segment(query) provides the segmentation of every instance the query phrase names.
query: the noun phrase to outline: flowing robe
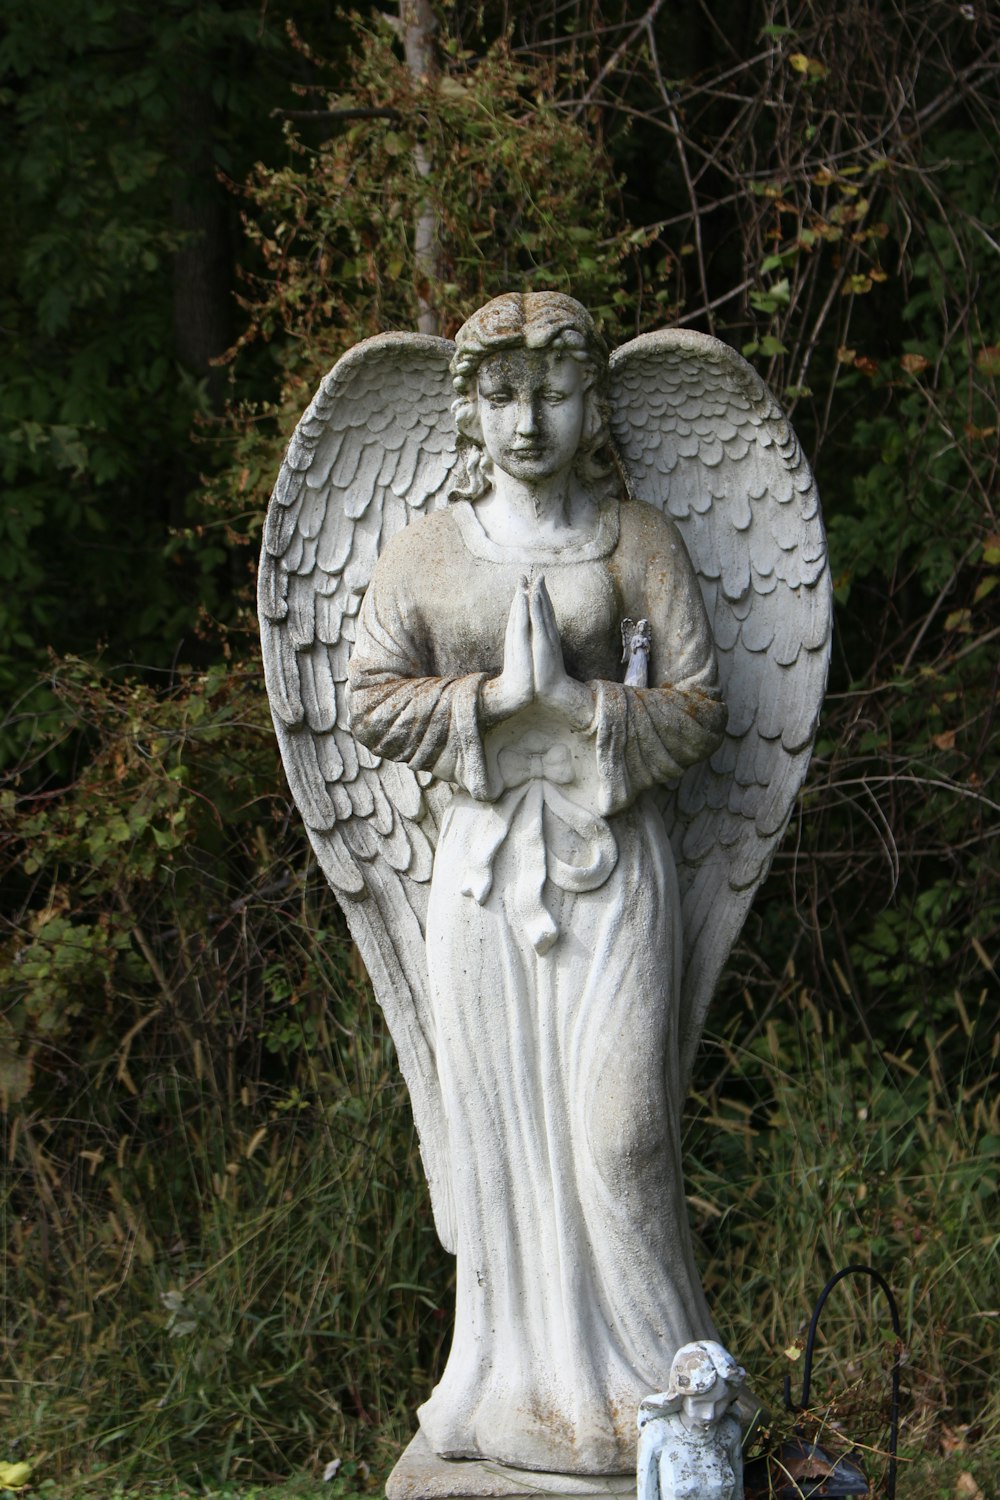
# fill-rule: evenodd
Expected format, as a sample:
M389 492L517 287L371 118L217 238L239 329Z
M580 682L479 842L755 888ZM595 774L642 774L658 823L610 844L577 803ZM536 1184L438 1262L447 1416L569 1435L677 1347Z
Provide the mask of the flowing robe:
M630 500L604 506L592 537L562 547L521 549L492 542L465 501L413 523L385 547L365 599L350 668L352 731L374 752L435 774L454 788L435 852L426 935L434 1049L447 1127L452 1196L457 1216L457 1292L454 1340L445 1372L419 1416L429 1446L442 1457L488 1457L516 1467L582 1474L626 1473L634 1467L636 1409L644 1394L662 1388L679 1345L715 1334L692 1259L681 1170L678 1042L681 930L676 875L655 792L715 749L725 728L713 644L697 582L675 526L651 507ZM481 724L481 685L502 670L506 619L522 576L544 572L569 674L593 691L594 716L582 731L537 704L487 731ZM647 617L652 628L649 688L622 685L621 621Z

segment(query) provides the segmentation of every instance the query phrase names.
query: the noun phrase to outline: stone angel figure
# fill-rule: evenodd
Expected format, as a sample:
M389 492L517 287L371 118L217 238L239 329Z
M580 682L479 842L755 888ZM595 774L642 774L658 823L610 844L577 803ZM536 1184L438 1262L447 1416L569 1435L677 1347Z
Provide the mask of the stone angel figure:
M673 1358L667 1390L642 1400L638 1415L637 1500L743 1500L742 1432L734 1411L746 1372L728 1352L715 1341L705 1340L683 1345Z
M645 1392L662 1389L678 1347L716 1334L693 1261L681 1171L680 1111L708 1002L803 780L825 683L832 600L816 488L793 431L755 372L725 344L689 331L638 336L610 359L587 311L569 296L547 292L498 296L467 321L455 338L382 334L351 349L327 376L292 437L267 515L258 585L266 682L288 779L320 864L338 896L388 1022L408 1086L439 1235L458 1260L455 1335L444 1373L418 1417L432 1453L581 1476L635 1473L634 1413Z

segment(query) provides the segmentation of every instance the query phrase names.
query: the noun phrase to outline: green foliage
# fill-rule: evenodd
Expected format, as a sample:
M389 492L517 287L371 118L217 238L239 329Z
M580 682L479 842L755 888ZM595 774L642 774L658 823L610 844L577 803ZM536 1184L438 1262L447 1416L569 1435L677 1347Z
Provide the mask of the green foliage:
M622 283L622 262L635 253L635 239L616 213L617 190L611 167L586 130L557 106L554 67L514 58L505 42L496 42L478 59L453 46L440 79L415 83L385 28L360 33L349 92L330 95L331 108L388 111L390 116L345 123L314 148L287 131L292 162L279 170L258 164L246 188L245 232L259 251L265 271L244 277L244 302L250 322L237 347L270 346L280 373L281 391L276 403L248 403L240 409L234 463L212 488L213 499L238 531L257 535L283 442L323 373L353 342L386 329L415 327L421 283L412 247L414 218L426 206L437 218L444 252L443 278L431 291L443 333L450 334L484 300L510 288L553 287L571 290L611 327L630 298ZM424 178L414 166L418 146L428 154L433 170Z
M879 1059L824 1018L812 995L791 979L784 1001L769 1022L755 1024L750 1001L722 1035L709 1036L700 1061L687 1144L690 1200L709 1269L709 1292L721 1323L760 1374L768 1400L786 1372L796 1385L805 1329L819 1289L828 1276L847 1263L871 1263L885 1274L897 1297L902 1324L905 1403L904 1438L912 1445L944 1422L957 1426L962 1413L976 1413L995 1447L1000 1443L1000 1413L982 1405L980 1379L996 1360L995 1330L982 1315L997 1275L1000 1243L992 1210L1000 1171L1000 1135L995 1073L983 1076L975 1059L997 1045L994 1019L984 998L965 1013L966 1069L954 1069L935 1035L924 1037L917 1066ZM887 1382L894 1351L887 1305L865 1280L839 1285L825 1310L814 1372L812 1417L820 1425L881 1449L885 1443ZM760 1258L760 1224L768 1225L768 1257Z
M153 1462L193 1482L266 1472L367 1447L377 1457L384 1438L372 1425L402 1414L414 1385L426 1384L447 1326L427 1264L440 1258L390 1048L365 982L354 975L334 904L277 794L276 758L256 679L220 668L184 680L169 696L134 683L120 688L75 662L56 680L65 715L91 742L78 782L41 813L37 794L5 804L21 904L0 951L4 1006L0 1083L11 1132L3 1205L5 1261L3 1428L55 1475L86 1460L121 1472Z
M258 166L250 188L255 212L248 231L260 243L269 276L259 284L253 326L259 335L290 334L310 364L339 352L344 342L391 327L412 328L416 322L418 272L412 247L414 217L427 204L438 221L445 262L441 284L431 290L447 333L491 296L510 288L570 288L603 318L622 300L619 265L631 246L627 230L614 217L615 182L589 134L556 106L553 69L514 58L505 44L497 41L477 60L453 49L441 78L417 83L396 52L387 29L363 35L349 94L331 97L332 107L389 111L390 118L353 123L312 151L297 143L298 163L278 172ZM421 175L415 163L419 146L433 165L429 176Z
M126 1485L116 1482L109 1489L107 1479L76 1479L68 1486L46 1479L29 1492L50 1500L82 1500L93 1495L101 1500L195 1500L195 1495L200 1500L352 1500L375 1492L375 1487L361 1476L354 1465L344 1465L343 1470L350 1469L349 1475L342 1479L339 1474L329 1481L317 1480L308 1475L294 1476L285 1483L274 1485L253 1485L229 1484L193 1489L168 1481L142 1480ZM10 1493L0 1488L0 1500L9 1500Z
M55 709L43 680L47 648L90 653L106 641L114 659L165 668L204 607L219 605L221 550L186 548L183 569L163 566L171 530L183 525L199 471L216 461L190 445L191 423L210 412L219 383L203 359L192 363L193 277L205 273L184 260L206 246L227 261L237 215L216 173L247 170L259 145L279 140L263 100L273 97L275 68L290 69L281 31L255 7L219 2L152 8L133 1L81 0L71 11L49 0L28 10L6 6L0 53L5 108L0 165L0 195L11 208L0 223L0 482L0 693L9 709L0 733L0 759L25 752L37 712ZM228 342L227 268L206 335L220 355Z
M964 1070L963 1007L995 982L990 951L1000 924L994 857L996 749L990 729L994 697L996 555L992 496L1000 458L1000 393L990 369L990 332L975 309L995 305L1000 283L995 262L977 274L979 302L958 298L981 227L995 211L990 183L968 134L947 134L932 157L935 191L955 206L947 222L933 218L919 182L910 197L909 216L924 215L927 236L910 263L898 313L899 351L862 372L849 367L842 386L863 406L851 429L852 445L862 458L849 495L836 494L830 517L830 540L842 616L841 657L854 682L828 727L829 791L851 807L851 820L867 814L878 823L888 899L864 909L850 897L846 863L837 946L845 993L869 1016L875 1034L904 1056L926 1036L952 1037L945 1065ZM829 847L845 847L835 831L840 821L829 802L816 834Z

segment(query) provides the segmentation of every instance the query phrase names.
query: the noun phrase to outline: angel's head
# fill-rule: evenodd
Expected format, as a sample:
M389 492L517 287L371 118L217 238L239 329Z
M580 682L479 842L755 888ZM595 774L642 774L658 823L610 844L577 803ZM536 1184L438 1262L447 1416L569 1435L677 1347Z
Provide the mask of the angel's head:
M709 1340L701 1340L683 1345L675 1354L671 1367L667 1390L645 1399L640 1406L638 1421L640 1429L652 1418L679 1412L683 1425L693 1432L707 1431L725 1415L738 1398L746 1372L719 1343Z
M543 463L542 446L550 462L570 460L579 478L589 485L610 475L610 464L600 462L598 454L609 442L606 350L589 313L575 300L557 292L503 294L479 309L459 330L451 370L456 396L453 409L465 456L468 484L455 492L455 498L476 500L488 490L492 466L492 417L509 389L535 384L542 393L542 421L550 421L545 445L529 433L516 436L502 467L522 468L526 479Z

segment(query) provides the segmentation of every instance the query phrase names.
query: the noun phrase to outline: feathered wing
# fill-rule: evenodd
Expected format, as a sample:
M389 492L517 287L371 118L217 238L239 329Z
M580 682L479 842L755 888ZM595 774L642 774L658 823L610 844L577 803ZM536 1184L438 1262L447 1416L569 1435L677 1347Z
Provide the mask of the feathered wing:
M258 600L267 691L289 785L322 868L340 901L391 1031L410 1096L440 1238L451 1249L454 1237L446 1132L435 1065L424 936L433 853L447 788L399 763L379 759L354 740L346 704L347 670L359 607L381 549L412 517L445 504L457 455L449 365L455 346L442 338L388 333L354 346L326 376L291 439L268 509L258 579Z
M826 680L832 619L832 594L817 489L797 437L769 391L746 361L718 339L690 331L670 330L638 337L617 351L611 362L612 427L632 493L658 506L677 523L697 574L717 646L722 690L730 714L724 743L706 763L690 768L665 802L664 811L677 865L683 913L684 951L680 1037L683 1077L688 1077L713 991L790 815L808 763Z

